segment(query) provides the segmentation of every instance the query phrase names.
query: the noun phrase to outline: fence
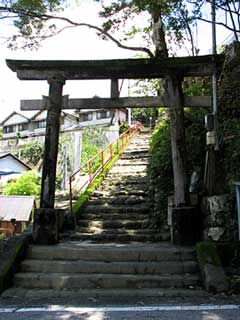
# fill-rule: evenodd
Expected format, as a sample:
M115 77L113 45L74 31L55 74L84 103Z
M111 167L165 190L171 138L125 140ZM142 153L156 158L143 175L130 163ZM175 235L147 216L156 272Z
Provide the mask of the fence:
M117 140L110 144L104 149L102 150L92 158L82 165L81 164L80 168L69 177L69 183L70 205L70 211L72 212L74 198L79 197L79 194L85 190L89 187L91 188L94 180L99 174L103 173L105 168L108 163L112 161L113 157L118 154L122 153L122 152L128 144L131 137L137 133L139 128L139 124L135 124L134 126L130 128L120 136Z

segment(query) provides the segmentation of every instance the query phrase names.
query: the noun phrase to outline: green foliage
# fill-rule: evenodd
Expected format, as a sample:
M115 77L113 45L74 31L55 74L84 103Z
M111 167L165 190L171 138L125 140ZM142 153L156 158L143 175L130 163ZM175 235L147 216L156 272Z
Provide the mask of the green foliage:
M82 150L82 154L81 163L83 164L85 163L96 155L100 150L100 149L97 145L93 144L87 144L85 142Z
M127 122L123 122L125 123L121 123L119 129L119 133L120 135L129 129L129 126Z
M239 116L234 115L234 112L232 116L222 116L221 121L222 126L220 126L220 144L221 152L223 157L224 165L226 176L226 183L228 191L235 192L234 182L240 181L240 173L239 169L240 157L240 135L239 137L240 127Z
M153 181L158 187L158 204L160 215L166 216L167 204L167 197L173 193L173 176L172 165L171 142L169 110L165 109L159 109L159 119L153 134L151 144L151 152L152 156L150 162L148 172ZM197 109L199 110L185 108L185 128L187 156L188 177L189 179L193 171L196 166L201 168L201 173L203 175L205 158L205 138L204 117L206 110Z
M43 144L37 141L33 142L32 142L25 145L21 151L21 155L26 161L26 162L30 163L35 166L39 161L39 160L43 158L43 154L44 150Z
M196 250L197 258L201 273L204 274L204 269L206 264L209 263L215 266L221 266L221 261L219 255L218 256L217 243L215 242L205 241L203 242L198 242L196 245Z
M33 195L38 196L40 193L40 178L37 173L38 172L32 171L27 171L21 175L19 179L10 182L4 187L3 192L4 195Z
M195 167L200 167L202 176L203 175L205 162L205 142L206 132L204 122L204 118L207 111L206 109L196 109L190 108L192 109L185 108L185 123L186 149L188 157L187 158L188 163L187 165L189 178L192 173Z
M153 45L152 34L152 19L155 22L161 20L162 29L170 41L168 48L173 54L175 50L174 45L181 46L183 41L187 40L190 41L192 46L194 46L193 33L191 27L195 25L197 19L200 15L200 8L189 3L191 1L183 0L179 1L159 0L154 1L150 0L133 0L127 1L124 0L120 1L108 1L106 5L103 0L103 10L100 12L100 16L106 19L103 27L106 31L116 32L114 31L124 30L124 36L123 40L128 40L140 36L143 41L145 46L149 48ZM160 36L162 49L165 46L164 37ZM142 13L142 18L140 21L139 17Z
M148 48L152 43L149 30L152 28L151 19L153 18L155 22L161 19L164 31L168 38L168 50L175 54L174 46L182 46L185 41L185 45L188 41L191 45L191 55L198 54L199 50L196 46L194 27L196 26L198 20L203 18L207 22L211 22L211 16L206 13L209 11L209 1L183 0L178 1L164 0L131 0L127 1L123 0L115 1L117 0L108 1L102 0L104 9L100 12L100 16L106 19L103 25L104 30L113 32L123 30L125 34L124 40L128 40L140 35L143 39L145 33L145 38ZM217 22L228 29L233 31L236 39L238 39L238 33L240 29L240 16L239 7L234 0L228 1L216 0L216 9L219 13L217 16ZM144 13L143 17L137 26L138 19L133 19ZM148 14L149 20L145 19ZM221 18L224 14L225 20ZM143 22L148 23L147 27Z
M3 128L0 128L0 141L2 139L3 135Z
M154 118L156 114L156 109L154 108L135 108L137 109L133 109L132 114L132 120L136 121L140 121L143 125L148 126L150 125L150 117Z
M1 0L0 3L1 8L0 11L0 15L6 18L11 18L15 27L17 28L19 34L16 34L9 39L8 47L12 49L18 49L18 39L25 39L24 45L22 42L20 47L34 49L32 48L38 47L40 39L44 39L50 36L55 31L56 25L47 23L48 19L47 15L56 13L63 9L68 2L64 0L40 0L36 1L32 0L17 0L9 1Z
M171 145L170 130L169 115L167 109L159 109L159 120L157 124L153 133L150 149L152 157L151 158L148 169L148 172L154 184L158 186L158 196L159 200L158 205L161 215L165 215L165 211L167 204L167 196L172 192L173 188L172 158L171 157Z
M5 234L0 234L0 249L1 247L1 241L5 239L6 235L5 237ZM1 253L1 249L0 251Z

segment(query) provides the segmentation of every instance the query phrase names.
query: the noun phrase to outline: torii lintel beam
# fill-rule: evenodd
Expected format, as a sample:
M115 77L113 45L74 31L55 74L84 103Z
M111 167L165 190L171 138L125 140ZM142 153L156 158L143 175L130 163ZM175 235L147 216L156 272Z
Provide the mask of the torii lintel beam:
M92 98L72 99L68 99L68 96L63 96L62 109L106 109L129 108L145 108L162 107L160 106L168 107L172 107L173 103L166 97L137 97L115 98ZM184 102L185 106L190 107L211 107L211 96L184 96ZM21 100L21 110L43 110L48 109L48 98L44 96L42 100Z
M60 77L66 80L83 80L106 79L138 79L163 78L169 75L173 75L181 77L202 76L210 76L214 73L220 71L224 60L224 55L210 55L190 57L174 57L162 59L131 59L109 60L6 60L7 65L12 71L17 72L18 79L25 80L47 80L54 77Z

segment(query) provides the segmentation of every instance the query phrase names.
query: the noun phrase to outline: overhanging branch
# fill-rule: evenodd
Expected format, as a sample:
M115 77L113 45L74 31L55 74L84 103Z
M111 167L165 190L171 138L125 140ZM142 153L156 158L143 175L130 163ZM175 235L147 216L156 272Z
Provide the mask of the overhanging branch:
M45 21L54 20L63 21L75 27L87 27L94 30L98 31L101 35L103 35L107 38L113 42L120 48L134 51L138 51L145 52L149 57L153 58L154 54L148 48L142 47L128 46L123 44L103 29L97 26L88 23L76 22L68 18L59 16L56 16L45 14L42 15L32 11L18 9L18 10L8 7L1 7L0 5L0 11L13 13L16 14L20 15L24 15L30 18L37 18L41 19ZM58 31L57 33L64 31L67 27L65 27Z

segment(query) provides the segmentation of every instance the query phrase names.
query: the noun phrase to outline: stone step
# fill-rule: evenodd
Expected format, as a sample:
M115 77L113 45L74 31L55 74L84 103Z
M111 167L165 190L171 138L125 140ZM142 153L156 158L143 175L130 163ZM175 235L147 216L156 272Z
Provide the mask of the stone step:
M146 175L144 176L130 176L132 175L127 176L119 177L119 175L114 174L114 175L110 175L110 172L109 172L103 181L103 185L107 180L107 182L112 184L113 185L122 185L120 186L127 185L133 185L131 184L138 185L143 185L147 183L149 183L149 179ZM115 178L113 181L112 177L114 176Z
M69 241L70 242L61 243L57 245L41 246L33 245L28 248L27 253L27 259L54 260L68 260L73 261L77 260L114 262L119 261L123 262L126 261L149 261L157 262L164 261L195 260L195 250L192 248L187 248L175 247L168 243L157 243L145 244L141 243L129 244L111 244L107 243L103 244L97 244L73 242Z
M148 180L142 183L140 182L142 181L137 181L140 183L134 183L134 181L129 181L127 184L125 180L120 181L119 179L119 181L107 179L105 180L104 180L101 186L100 185L97 191L101 191L110 192L108 191L115 192L127 192L135 194L135 192L145 192L148 190L149 186Z
M128 159L125 160L120 158L115 164L115 165L119 167L132 166L143 166L141 165L147 166L149 162L148 160L144 159L138 159L137 161L133 161Z
M149 298L151 302L159 303L160 299L173 298L177 298L181 297L183 299L190 298L194 297L205 298L209 297L208 293L198 287L189 286L191 287L186 289L178 288L157 288L145 289L143 288L137 289L83 289L76 290L71 289L67 290L41 289L26 289L15 287L10 288L3 292L1 296L4 298L33 299L35 298L40 299L43 301L44 299L48 302L52 304L56 304L56 298L62 298L67 299L64 301L75 301L77 297L81 297L82 302L85 298L88 304L90 300L91 301L100 301L104 298L103 303L106 304L106 298L109 303L115 303L120 299L125 303L129 303L129 301L136 303L144 299L144 303Z
M92 221L101 219L105 221L122 221L128 219L134 221L142 221L149 220L149 215L145 214L136 214L134 211L132 214L128 213L115 213L107 212L91 213L87 213L83 212L85 213L79 216L80 221L86 220L87 221Z
M119 181L127 179L131 179L131 178L136 180L140 178L140 179L145 178L146 178L146 170L142 172L138 171L136 172L132 172L131 170L124 172L117 172L110 170L112 171L109 171L107 178L108 179Z
M103 212L110 213L108 212L115 213L135 213L137 214L148 213L150 208L149 207L149 206L144 204L132 206L126 205L116 205L114 206L109 204L106 204L102 205L87 205L85 209L84 207L84 213L96 213Z
M151 235L157 233L157 230L153 229L147 229L143 228L139 229L135 228L131 229L126 229L125 227L117 228L106 228L94 226L87 227L83 227L79 226L78 229L78 233L83 234L87 233L91 234L102 235L109 235L107 234L116 235L128 235L132 236L137 235L143 235L141 234L147 235Z
M103 219L101 220L78 220L78 226L81 227L87 227L104 228L102 229L109 228L123 228L134 229L143 228L147 226L149 222L149 219L141 220L125 220L127 219L120 220L122 219L116 220L107 220Z
M135 155L142 154L148 154L149 152L149 146L146 145L141 147L135 146L130 146L124 151L123 155L130 154L130 153Z
M87 274L98 273L101 269L101 273L108 274L153 274L183 274L190 273L188 274L198 273L198 267L195 261L176 261L148 262L129 261L125 262L113 262L91 261L77 260L79 261L43 260L26 260L21 263L21 272L55 273L85 273Z
M68 237L72 240L79 241L91 241L96 243L113 242L119 243L124 242L128 243L131 242L148 242L146 243L153 242L158 242L163 240L166 239L165 236L160 233L155 232L138 234L136 233L112 232L93 233L89 232L85 233L79 233L77 232L72 234Z
M140 165L136 166L132 165L120 166L116 165L111 169L110 173L109 171L110 176L114 174L117 174L121 176L126 175L128 175L127 174L132 176L138 174L145 174L146 176L147 166L145 165Z
M124 153L122 154L120 159L123 160L141 160L145 159L146 160L150 160L148 159L152 157L151 156L149 152L133 152L135 153L127 152L129 153Z
M108 197L104 197L98 198L91 196L92 197L88 200L87 205L101 205L101 204L105 205L109 204L126 205L131 205L143 203L146 203L147 200L146 197L141 196L129 195L120 195L122 196L114 197L115 196Z
M93 192L91 198L100 198L118 196L139 196L146 197L148 196L147 189L147 188L144 190L135 190L131 188L125 188L123 189L117 188L114 190L105 191L103 190L97 190Z
M111 289L116 288L123 288L127 289L138 288L184 288L198 285L199 281L199 277L196 275L154 275L146 275L118 274L117 278L115 274L105 274L101 273L95 274L90 274L54 273L33 273L29 272L21 273L22 272L16 274L13 281L15 286L23 288L54 289L78 289L82 288L86 289L101 288Z

